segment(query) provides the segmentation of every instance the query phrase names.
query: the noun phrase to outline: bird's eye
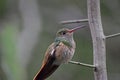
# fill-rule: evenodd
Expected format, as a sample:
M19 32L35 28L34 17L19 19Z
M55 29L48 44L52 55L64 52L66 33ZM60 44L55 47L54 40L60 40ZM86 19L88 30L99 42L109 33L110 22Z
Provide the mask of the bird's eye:
M62 35L65 35L67 33L64 31L63 30Z

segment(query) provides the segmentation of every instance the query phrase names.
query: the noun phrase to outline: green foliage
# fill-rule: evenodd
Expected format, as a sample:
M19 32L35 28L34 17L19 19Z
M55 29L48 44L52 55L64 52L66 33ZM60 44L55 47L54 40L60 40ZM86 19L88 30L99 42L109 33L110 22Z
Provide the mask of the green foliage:
M5 13L7 5L6 7L6 4L7 0L0 0L0 17L3 17Z
M101 3L101 13L105 16L112 16L112 12L108 6L104 3Z
M12 26L6 26L2 34L2 38L3 50L3 63L5 66L4 65L5 69L5 70L7 73L8 78L9 76L9 80L21 80L20 76L21 72L21 70L19 62L16 56L16 39L15 39L17 31L17 28Z

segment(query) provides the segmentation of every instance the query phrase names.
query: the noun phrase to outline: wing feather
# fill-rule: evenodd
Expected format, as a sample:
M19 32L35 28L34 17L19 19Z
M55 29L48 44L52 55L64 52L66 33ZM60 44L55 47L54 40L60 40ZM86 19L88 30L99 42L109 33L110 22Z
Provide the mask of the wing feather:
M42 65L40 70L36 75L34 78L34 80L44 80L52 74L59 66L64 60L66 56L65 53L66 50L67 52L66 48L67 49L69 48L61 42L60 43L56 45L55 43L51 44L48 48L45 54L44 61L43 59Z
M54 48L54 44L51 44L47 50L43 61L42 64L42 66L40 70L36 75L34 78L34 80L43 80L49 76L51 75L49 74L51 74L60 66L58 65L53 65L54 62L56 58L55 57L56 49Z

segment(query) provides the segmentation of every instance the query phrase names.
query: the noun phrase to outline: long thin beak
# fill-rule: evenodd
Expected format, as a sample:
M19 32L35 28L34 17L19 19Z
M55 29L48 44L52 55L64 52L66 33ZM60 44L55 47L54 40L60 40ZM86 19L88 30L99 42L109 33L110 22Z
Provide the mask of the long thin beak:
M79 29L86 27L85 25L81 25L83 26L76 27L70 30L69 29L69 33L71 33Z

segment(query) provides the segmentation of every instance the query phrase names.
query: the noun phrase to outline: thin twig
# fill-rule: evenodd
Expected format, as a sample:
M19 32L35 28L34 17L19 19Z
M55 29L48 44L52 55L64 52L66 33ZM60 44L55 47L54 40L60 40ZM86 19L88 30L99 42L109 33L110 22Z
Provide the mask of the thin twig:
M115 33L117 34L114 34L106 36L106 39L114 37L120 36L120 33Z
M79 20L73 20L61 21L60 24L66 24L79 23L84 22L88 22L88 19L81 19Z
M91 68L96 68L94 65L88 64L83 63L74 61L70 61L69 63L79 65Z

